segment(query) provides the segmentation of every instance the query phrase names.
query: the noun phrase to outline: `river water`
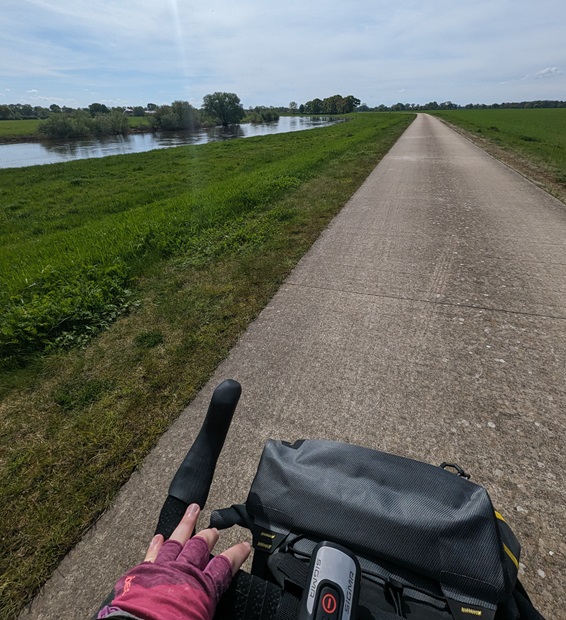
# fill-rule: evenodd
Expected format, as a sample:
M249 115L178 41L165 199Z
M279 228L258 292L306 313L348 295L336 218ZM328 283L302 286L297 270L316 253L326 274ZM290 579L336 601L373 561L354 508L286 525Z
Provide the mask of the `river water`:
M0 144L0 168L16 168L42 164L64 162L79 159L104 157L114 155L136 153L184 145L191 145L236 138L241 138L311 129L334 123L336 120L326 117L309 117L292 116L288 117L280 117L279 121L261 124L248 123L226 129L219 127L191 132L173 132L133 134L125 136L113 136L105 139L87 140L29 142L10 144Z

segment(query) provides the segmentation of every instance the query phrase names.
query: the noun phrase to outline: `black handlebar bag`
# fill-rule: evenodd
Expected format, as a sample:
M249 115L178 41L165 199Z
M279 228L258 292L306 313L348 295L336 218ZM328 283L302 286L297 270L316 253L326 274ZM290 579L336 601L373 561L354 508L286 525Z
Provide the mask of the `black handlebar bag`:
M300 584L297 560L307 558L318 540L328 540L344 545L359 556L363 572L361 602L371 618L387 617L370 611L372 606L393 605L390 617L423 618L485 619L541 617L536 611L531 617L518 609L513 597L529 599L517 580L520 545L501 515L495 511L487 492L483 487L439 467L378 451L342 443L316 440L299 441L294 444L271 440L266 445L245 505L217 512L211 524L225 528L229 521L247 525L254 534L255 566L263 562L276 575L278 563L285 578L280 582ZM374 593L380 589L383 602Z

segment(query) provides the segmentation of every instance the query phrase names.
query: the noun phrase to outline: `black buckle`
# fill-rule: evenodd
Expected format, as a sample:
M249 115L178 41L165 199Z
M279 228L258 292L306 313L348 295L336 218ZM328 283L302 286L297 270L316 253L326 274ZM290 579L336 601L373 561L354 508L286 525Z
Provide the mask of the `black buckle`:
M468 480L469 480L471 476L462 469L459 465L451 463L444 462L440 464L441 468L446 470L447 469L454 469L456 474L460 477L464 478Z

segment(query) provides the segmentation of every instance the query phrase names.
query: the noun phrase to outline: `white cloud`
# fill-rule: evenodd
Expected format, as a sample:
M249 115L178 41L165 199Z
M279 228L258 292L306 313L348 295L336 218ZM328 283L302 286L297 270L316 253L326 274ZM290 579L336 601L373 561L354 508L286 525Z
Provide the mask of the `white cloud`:
M500 84L510 84L516 82L524 82L534 80L542 79L552 77L556 77L564 73L556 67L548 67L533 74L527 74L522 77L508 80L500 82Z
M549 77L554 77L563 73L564 72L560 71L557 67L548 67L544 69L535 73L533 77L536 79L546 78Z
M180 97L200 103L203 95L216 89L237 92L245 105L278 105L336 94L354 94L370 104L395 103L408 84L414 102L449 100L460 102L506 100L510 97L564 98L564 77L558 68L566 63L563 26L566 10L563 0L540 0L535 6L525 0L462 0L420 1L351 0L347 3L330 3L319 0L288 0L284 3L267 3L260 0L209 0L205 3L194 0L81 0L4 0L0 16L2 65L0 81L9 79L19 97L30 97L32 88L49 97L76 98L87 106L91 92L97 92L96 100L121 101L131 104L164 103Z
M71 100L58 97L39 96L35 98L36 100L44 102L61 104L70 105Z

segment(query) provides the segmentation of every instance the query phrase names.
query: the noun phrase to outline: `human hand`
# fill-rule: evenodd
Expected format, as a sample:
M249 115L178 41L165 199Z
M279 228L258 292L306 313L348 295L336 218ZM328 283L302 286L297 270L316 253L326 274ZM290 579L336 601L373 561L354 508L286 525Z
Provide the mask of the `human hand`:
M144 562L133 568L118 581L115 587L115 596L110 606L104 607L98 615L98 619L119 617L122 611L139 620L209 620L213 617L216 606L221 596L227 588L232 578L250 554L251 548L247 542L237 544L210 560L210 553L220 537L217 529L205 529L191 539L200 510L197 504L192 504L171 536L166 542L160 534L154 537L147 551Z

